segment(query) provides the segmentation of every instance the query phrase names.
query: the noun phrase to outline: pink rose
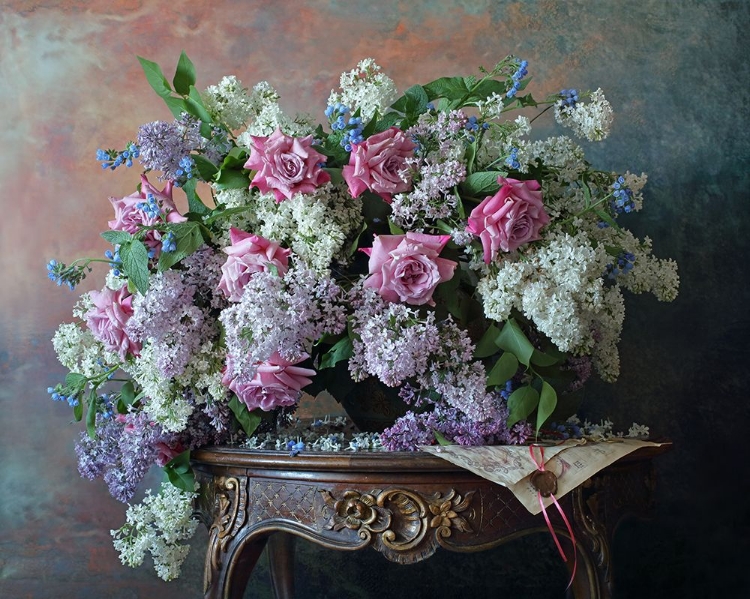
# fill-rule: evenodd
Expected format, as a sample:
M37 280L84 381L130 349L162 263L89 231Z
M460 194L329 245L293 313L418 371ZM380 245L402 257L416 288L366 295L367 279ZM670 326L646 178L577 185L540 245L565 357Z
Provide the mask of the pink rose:
M164 467L170 461L185 451L185 449L179 441L176 442L175 446L171 446L163 441L159 441L153 446L156 454L155 462L161 467Z
M390 204L393 194L408 190L411 184L411 175L406 164L406 159L413 156L415 145L404 132L396 127L392 127L370 137L365 141L355 145L350 157L349 164L343 168L343 176L346 181L352 197L358 197L366 188L379 195Z
M361 249L370 256L369 267L369 276L364 283L365 287L375 288L384 299L391 302L403 301L412 305L435 305L432 296L437 285L452 278L457 263L451 260L439 258L439 254L450 239L449 235L437 236L408 232L404 235L380 235L375 237L372 248Z
M147 179L145 175L141 175L141 190L123 198L109 197L115 211L115 219L108 222L110 229L134 234L138 232L142 226L148 226L157 224L162 221L162 215L166 214L166 222L171 223L186 222L186 218L180 215L172 198L173 183L169 181L162 191L157 190ZM156 230L147 231L143 241L146 246L154 250L154 257L160 253L162 233ZM150 195L160 210L160 214L154 216L139 208L138 205L150 202Z
M235 393L242 402L251 410L259 407L265 411L269 411L277 407L294 405L298 401L301 389L313 382L308 378L316 374L315 370L294 366L310 356L304 355L296 362L290 362L284 359L276 352L266 362L259 364L254 378L248 383L238 382L233 373L233 365L231 359L227 358L227 367L221 382Z
M85 316L86 324L96 339L103 343L108 350L117 352L121 360L125 360L127 354L138 356L141 348L140 343L135 342L129 338L125 331L126 325L133 314L132 301L132 295L128 293L126 285L115 291L106 287L100 291L92 291L88 293L95 305Z
M282 277L288 269L288 257L291 250L282 248L278 243L253 234L247 233L232 227L230 231L231 245L222 250L229 256L221 268L223 273L218 287L231 301L237 301L241 299L243 289L254 273L262 271L269 271L273 266Z
M282 134L278 128L270 137L251 136L253 143L251 154L244 167L248 169L257 171L250 185L255 186L262 192L273 191L277 202L289 199L296 193L310 193L323 184L330 181L330 175L320 167L327 160L325 156L312 149L312 135L300 139Z
M539 233L542 227L549 223L550 219L544 209L540 184L534 180L522 181L510 178L498 177L498 183L502 186L494 196L486 197L469 215L467 231L479 236L483 246L485 263L489 264L500 249L506 252L513 251L522 245L541 238Z

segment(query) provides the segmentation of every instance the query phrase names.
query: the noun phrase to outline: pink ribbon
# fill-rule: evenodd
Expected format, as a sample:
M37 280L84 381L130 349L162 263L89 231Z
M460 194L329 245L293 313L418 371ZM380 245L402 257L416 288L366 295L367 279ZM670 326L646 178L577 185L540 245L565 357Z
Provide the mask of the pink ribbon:
M571 525L563 510L559 504L555 496L551 492L550 496L565 524L573 545L574 553L574 563L571 577L567 586L566 590L571 587L577 570L577 552L575 536ZM538 499L544 518L557 548L564 562L567 563L568 559L555 532L545 507L541 490L537 490ZM530 445L530 452L531 458L539 471L545 471L544 460L544 447L540 446ZM540 451L540 460L537 461L534 451L534 447L538 447Z

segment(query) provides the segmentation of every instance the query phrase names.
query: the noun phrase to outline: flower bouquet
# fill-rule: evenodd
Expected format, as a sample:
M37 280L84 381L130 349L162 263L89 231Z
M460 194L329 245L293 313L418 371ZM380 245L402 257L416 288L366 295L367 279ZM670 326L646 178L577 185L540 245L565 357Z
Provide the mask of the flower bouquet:
M357 397L357 384L367 380L393 390L406 405L405 414L379 434L385 450L411 450L436 442L474 445L522 443L576 412L581 388L592 373L613 382L620 372L617 347L624 316L623 289L672 301L679 289L675 263L652 256L650 239L639 240L618 222L620 215L641 210L646 175L598 171L585 160L582 148L567 135L534 141L530 123L546 112L576 135L595 142L608 136L613 111L600 89L588 94L566 89L538 101L525 92L527 63L511 56L475 77L444 77L398 94L394 84L370 58L340 78L340 87L329 96L323 125L306 115L286 116L275 90L265 81L248 90L233 76L198 92L193 65L183 52L171 84L156 63L140 58L149 85L164 99L175 120L146 123L124 150L99 150L97 158L105 170L140 163L144 170L136 190L127 197L110 198L114 215L102 237L112 245L103 258L48 264L49 278L74 288L99 260L109 265L103 289L83 294L73 311L78 321L61 325L52 342L69 375L49 393L72 406L75 419L87 423L76 447L81 475L105 480L113 497L127 503L152 465L164 467L170 482L128 511L126 524L112 534L123 561L134 566L150 551L162 578L176 577L187 547L180 544L193 530L189 507L195 491L188 453L197 447L240 440L295 407L304 393ZM186 195L187 210L181 213L174 198L177 191Z

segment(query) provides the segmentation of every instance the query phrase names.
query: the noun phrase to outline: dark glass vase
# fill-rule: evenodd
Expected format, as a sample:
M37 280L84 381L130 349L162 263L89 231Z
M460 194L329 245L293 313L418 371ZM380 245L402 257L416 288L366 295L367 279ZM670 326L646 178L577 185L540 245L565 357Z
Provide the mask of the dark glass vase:
M362 432L380 432L393 425L398 418L406 414L410 407L399 395L399 389L386 386L373 376L355 384L353 388L341 398L337 398L349 417Z

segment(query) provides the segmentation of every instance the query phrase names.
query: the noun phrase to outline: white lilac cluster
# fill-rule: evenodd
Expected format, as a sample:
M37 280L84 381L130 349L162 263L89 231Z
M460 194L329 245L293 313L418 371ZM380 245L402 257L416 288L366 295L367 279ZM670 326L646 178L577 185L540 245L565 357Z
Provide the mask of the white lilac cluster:
M230 130L238 130L244 127L247 123L257 112L256 104L236 76L224 76L217 85L209 86L201 95L204 105L213 118L220 122L224 122Z
M114 547L119 552L122 563L132 567L141 565L147 553L151 554L157 574L165 581L173 580L179 576L181 567L190 550L190 546L182 543L192 537L198 525L197 521L192 518L193 503L197 493L184 492L167 483L163 483L158 495L152 495L150 490L146 490L146 496L140 504L129 505L126 514L126 523L119 529L111 531Z
M555 118L561 125L571 128L577 136L593 141L600 141L608 137L613 118L613 110L600 88L591 93L588 102L578 102L573 105L568 105L562 99L555 104Z
M250 148L250 135L269 135L279 127L291 134L303 134L311 130L310 121L303 118L291 119L285 115L278 103L279 94L268 82L258 82L249 94L240 81L234 76L224 76L217 85L210 86L200 95L207 110L215 121L223 123L229 131L247 130L238 137L238 145Z
M266 361L276 352L286 360L299 361L308 354L314 341L325 334L337 335L346 328L346 315L341 288L330 278L318 278L317 273L302 266L298 266L289 270L283 278L273 272L260 272L255 274L244 289L241 300L223 311L219 318L224 328L228 360L233 364L235 376L241 381L250 381L255 375L258 364Z
M482 132L482 142L477 149L476 163L483 168L493 168L501 164L507 167L512 167L520 173L528 173L529 165L533 163L536 157L533 151L533 144L527 138L532 129L529 119L522 115L518 115L514 121L507 121L498 126L490 128Z
M524 261L504 260L499 266L495 274L491 274L480 280L477 288L483 299L485 314L494 320L503 321L509 317L512 309L517 309L533 321L540 331L547 335L562 351L580 353L591 349L593 342L591 324L603 307L603 282L601 275L609 258L602 246L592 247L586 235L580 233L574 236L566 234L549 234L548 244L537 247L526 254Z
M583 149L569 137L563 136L556 136L530 143L527 149L530 162L538 161L555 169L556 176L546 179L542 182L544 187L545 197L556 197L564 194L565 190L578 181L587 168Z
M348 197L343 190L327 184L310 194L296 194L290 199L280 203L276 201L272 194L263 194L256 198L253 205L254 215L258 233L266 238L275 240L290 248L308 267L322 274L326 273L333 262L345 263L348 259L347 239L352 239L360 230L363 222L362 199Z
M357 430L348 418L339 416L335 417L326 416L310 421L306 421L296 418L272 432L268 431L249 437L242 446L251 449L285 451L296 454L303 452L382 451L383 447L378 433L362 432Z
M72 372L80 373L90 378L101 373L104 364L117 364L117 356L112 352L106 351L101 343L94 338L90 331L83 329L75 323L63 323L57 329L52 340L54 349L60 363Z
M147 343L142 348L139 356L135 357L132 361L122 366L123 370L128 373L141 389L146 399L143 403L143 410L167 432L178 432L184 430L188 420L194 409L194 405L187 400L182 389L174 379L169 379L164 377L159 367L159 356L154 346Z
M328 106L334 106L341 104L349 108L352 115L359 109L361 119L365 122L372 118L375 113L383 114L387 107L397 98L397 91L394 82L387 76L381 72L381 68L370 57L359 62L356 69L343 73L340 78L340 91L332 90L328 100Z

